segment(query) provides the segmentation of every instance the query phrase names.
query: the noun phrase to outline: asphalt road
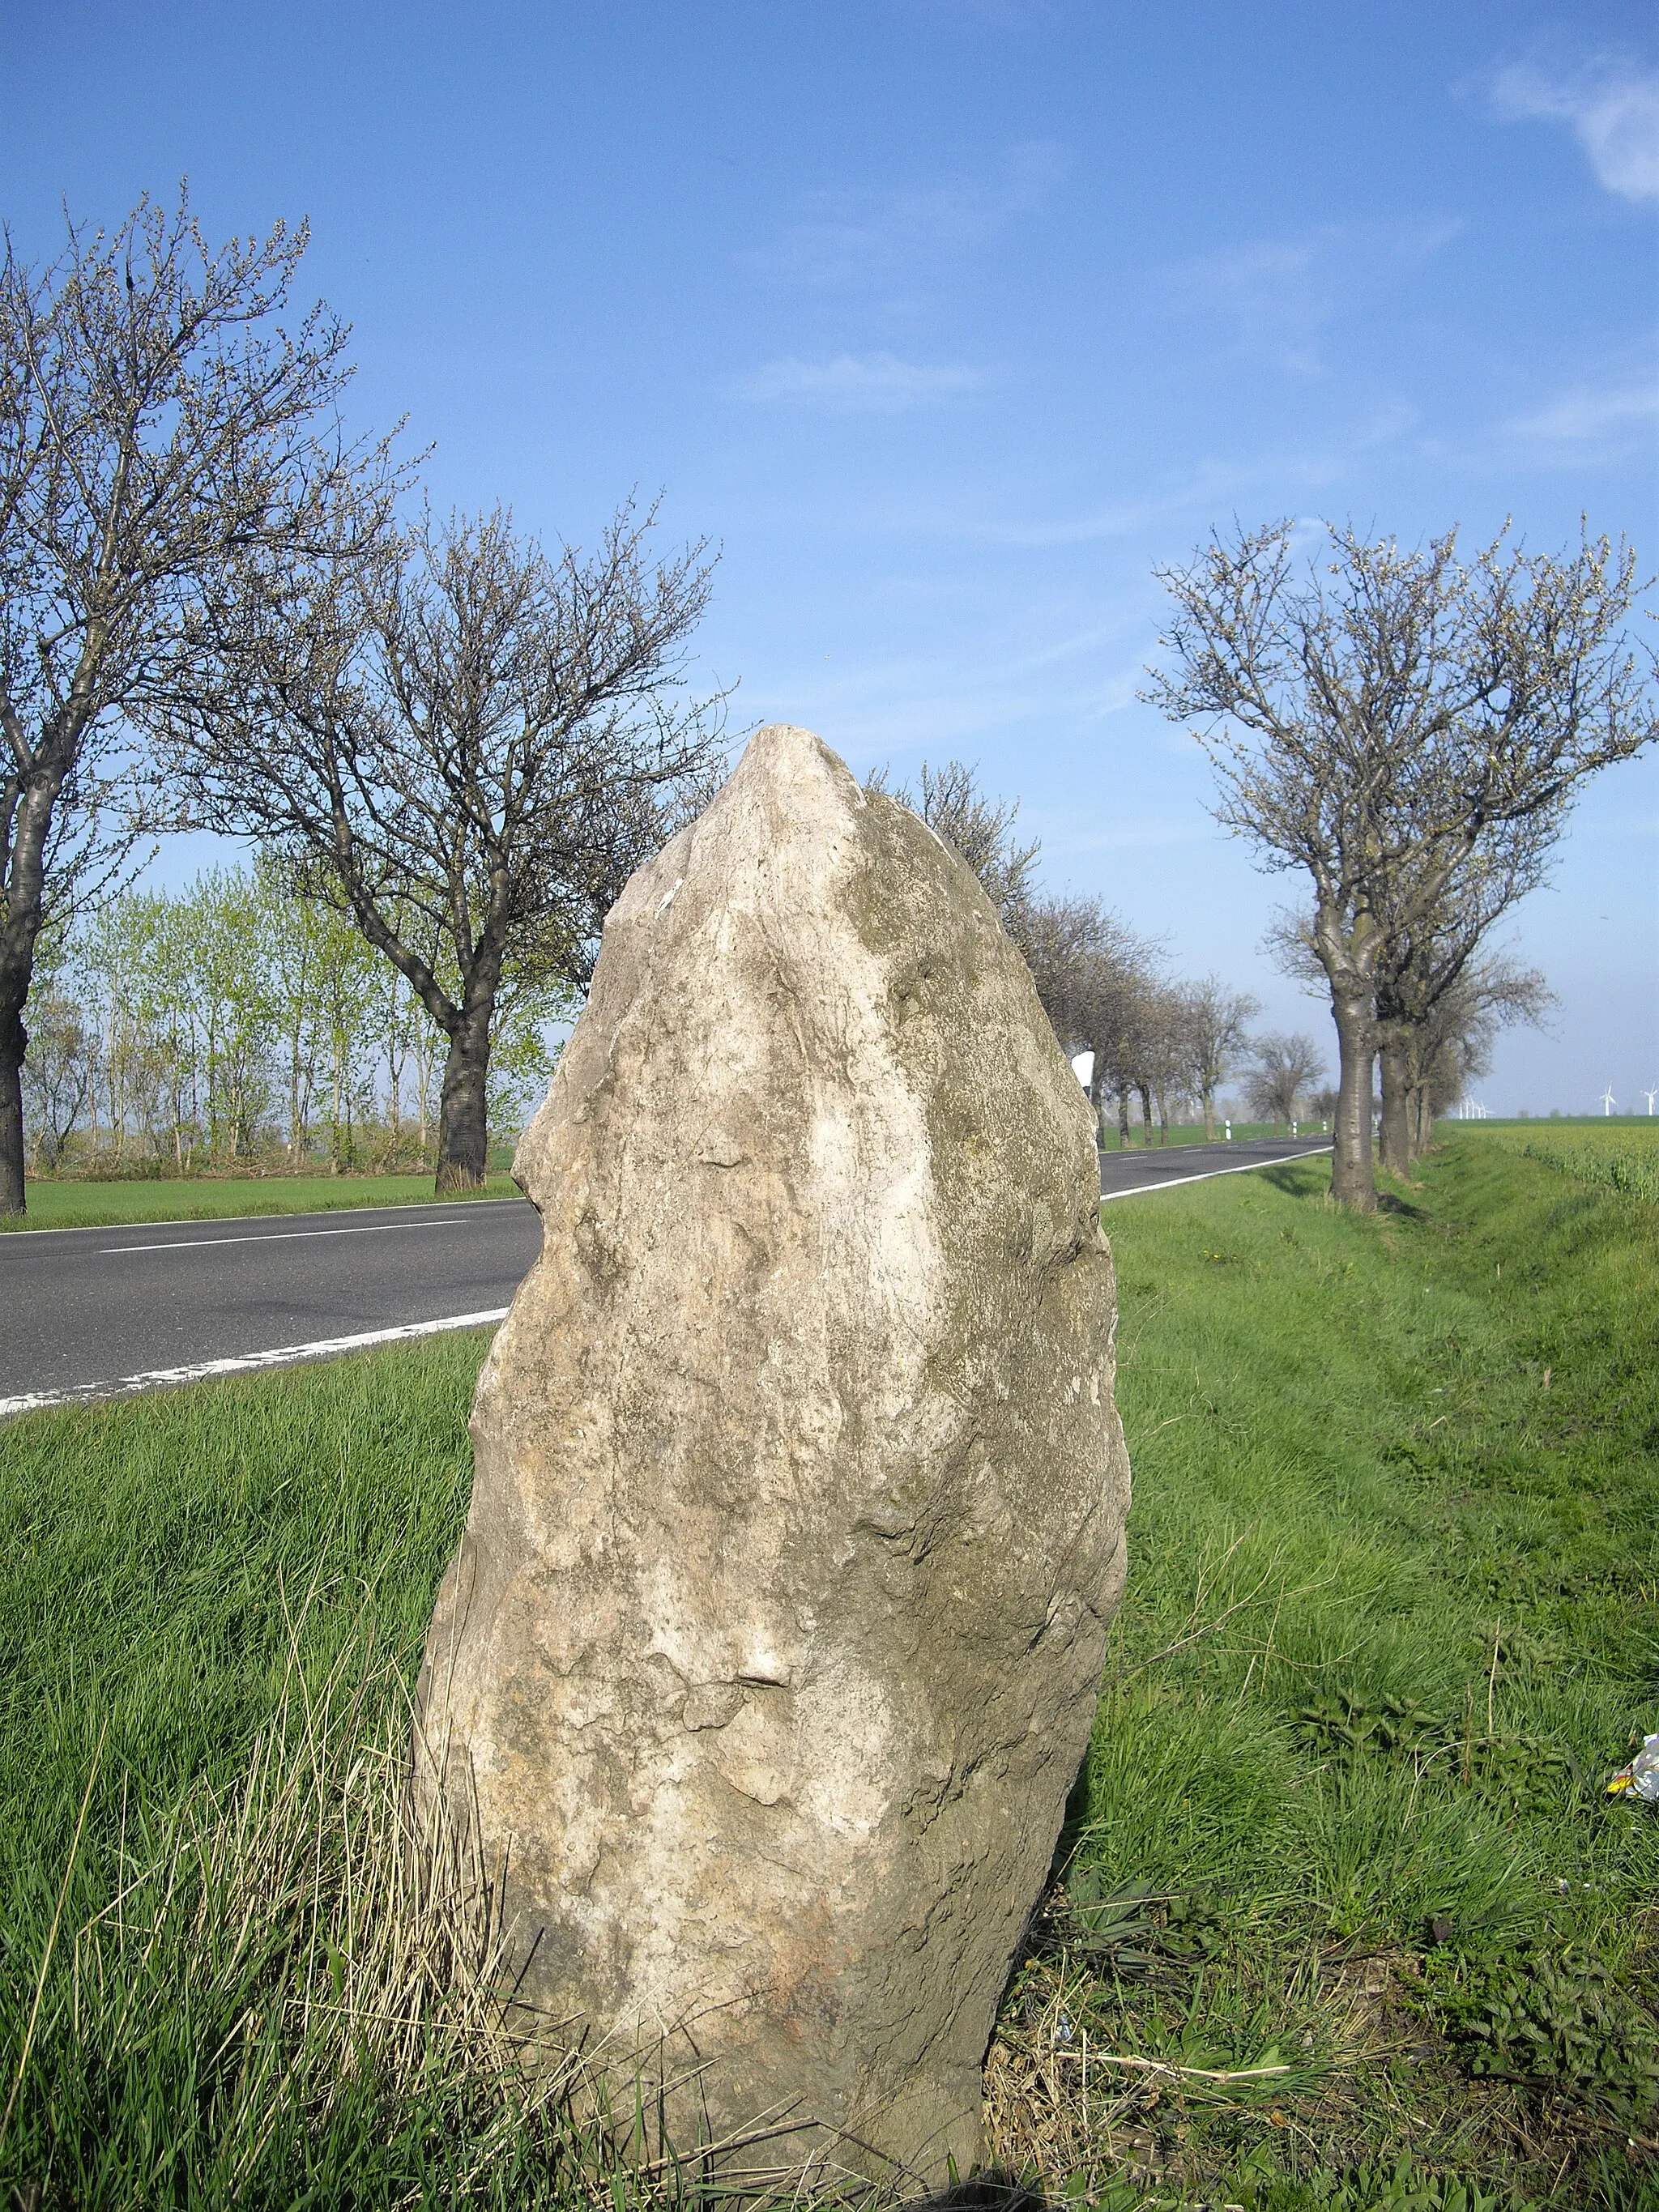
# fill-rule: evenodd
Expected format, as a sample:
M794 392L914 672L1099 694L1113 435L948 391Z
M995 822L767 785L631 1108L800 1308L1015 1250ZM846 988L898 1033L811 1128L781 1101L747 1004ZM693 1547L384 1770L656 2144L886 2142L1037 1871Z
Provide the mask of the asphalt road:
M0 1235L0 1413L252 1370L452 1326L498 1322L540 1248L540 1223L527 1200L512 1200L236 1219Z
M0 1414L243 1372L458 1327L498 1322L540 1247L540 1224L527 1201L511 1200L222 1221L10 1233L0 1237ZM1328 1150L1329 1139L1225 1144L1103 1155L1103 1200Z
M1329 1151L1333 1141L1328 1135L1299 1139L1242 1140L1145 1151L1129 1150L1100 1155L1103 1201L1109 1201L1136 1192L1262 1166Z

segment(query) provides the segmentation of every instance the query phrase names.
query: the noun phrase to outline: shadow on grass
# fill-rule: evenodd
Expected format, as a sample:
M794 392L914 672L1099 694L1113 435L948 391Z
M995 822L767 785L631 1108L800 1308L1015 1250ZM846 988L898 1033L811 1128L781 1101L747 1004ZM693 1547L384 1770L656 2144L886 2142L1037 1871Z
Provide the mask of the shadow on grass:
M1415 1221L1424 1221L1430 1218L1425 1210L1384 1188L1377 1192L1377 1209L1380 1213L1407 1218Z
M908 2205L905 2212L1049 2212L1055 2200L1018 2177L994 2167Z
M1297 1160L1258 1170L1259 1180L1285 1195L1302 1201L1329 1202L1329 1175L1306 1161ZM1430 1218L1425 1209L1386 1187L1378 1188L1376 1204L1379 1213L1424 1222Z
M1321 1173L1319 1164L1310 1165L1301 1159L1256 1170L1257 1179L1292 1199L1322 1200L1328 1197L1329 1189L1328 1173Z

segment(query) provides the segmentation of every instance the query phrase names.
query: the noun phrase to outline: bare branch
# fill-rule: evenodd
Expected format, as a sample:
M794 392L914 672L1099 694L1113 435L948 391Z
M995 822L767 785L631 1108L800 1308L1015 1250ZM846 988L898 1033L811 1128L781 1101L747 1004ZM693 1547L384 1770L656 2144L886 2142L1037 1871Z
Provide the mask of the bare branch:
M1459 557L1455 531L1413 550L1327 525L1325 544L1295 573L1291 523L1212 538L1188 567L1159 571L1172 600L1165 669L1153 672L1144 697L1194 726L1216 770L1218 820L1253 842L1265 868L1304 870L1314 899L1297 939L1327 978L1343 1058L1333 1188L1349 1204L1375 1204L1370 1162L1371 1072L1380 1028L1404 1018L1389 994L1449 988L1494 916L1542 878L1578 786L1598 769L1632 756L1659 736L1649 668L1627 642L1625 626L1644 586L1629 547L1589 537L1559 557L1529 555L1504 532L1468 562Z
M167 702L191 684L207 641L207 612L233 562L303 538L323 483L345 482L385 462L319 434L346 385L345 330L319 306L291 333L276 325L307 243L304 227L209 250L181 195L171 212L144 198L109 237L70 221L64 252L44 270L25 266L7 237L0 275L0 716L9 760L0 902L0 1210L21 1210L23 1194L19 1073L27 1042L22 1019L40 930L94 885L119 877L128 856L169 810L148 765L140 732Z
M483 1102L492 1012L502 986L586 985L605 915L634 868L678 825L688 795L702 797L720 757L720 699L681 699L689 638L708 601L714 563L701 543L659 558L650 544L655 514L623 504L591 554L567 545L553 556L515 534L508 513L421 519L406 532L390 528L380 504L350 486L317 506L314 543L298 553L256 547L230 572L210 612L214 654L204 680L167 717L168 753L207 821L265 842L343 912L406 978L449 1041L440 1138L440 1182L447 1189L483 1175ZM441 982L435 947L444 948L451 981Z

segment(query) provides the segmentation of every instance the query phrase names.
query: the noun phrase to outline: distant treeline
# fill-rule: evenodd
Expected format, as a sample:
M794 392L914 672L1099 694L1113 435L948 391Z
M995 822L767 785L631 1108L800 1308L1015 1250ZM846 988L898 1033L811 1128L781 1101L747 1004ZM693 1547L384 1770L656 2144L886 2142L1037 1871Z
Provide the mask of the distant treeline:
M407 981L343 915L263 864L206 871L179 893L128 891L81 918L69 933L43 942L29 1006L29 1048L23 1077L32 1170L143 1174L245 1165L431 1168L446 1042ZM509 977L499 999L492 1036L487 1109L492 1140L516 1132L544 1091L557 1054L550 1034L574 1006L560 988L514 988Z

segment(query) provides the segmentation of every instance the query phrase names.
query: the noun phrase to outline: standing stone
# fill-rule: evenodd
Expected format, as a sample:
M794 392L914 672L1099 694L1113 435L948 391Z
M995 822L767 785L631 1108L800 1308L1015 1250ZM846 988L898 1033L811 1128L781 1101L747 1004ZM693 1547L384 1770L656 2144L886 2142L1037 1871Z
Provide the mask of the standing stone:
M1088 1105L975 875L905 806L865 793L816 736L778 725L760 731L710 809L632 878L608 920L591 997L514 1164L544 1224L544 1255L520 1288L477 1386L471 1513L430 1626L421 1694L425 1739L470 1794L487 1863L505 1867L503 1906L521 1999L556 2030L583 2029L632 2102L635 2063L684 2081L666 2106L679 2142L767 2124L799 2130L746 2155L767 2165L827 2149L863 2171L936 2179L978 2156L981 2064L1013 1954L1044 1879L1092 1722L1106 1631L1123 1581L1128 1468L1112 1397L1114 1297Z

